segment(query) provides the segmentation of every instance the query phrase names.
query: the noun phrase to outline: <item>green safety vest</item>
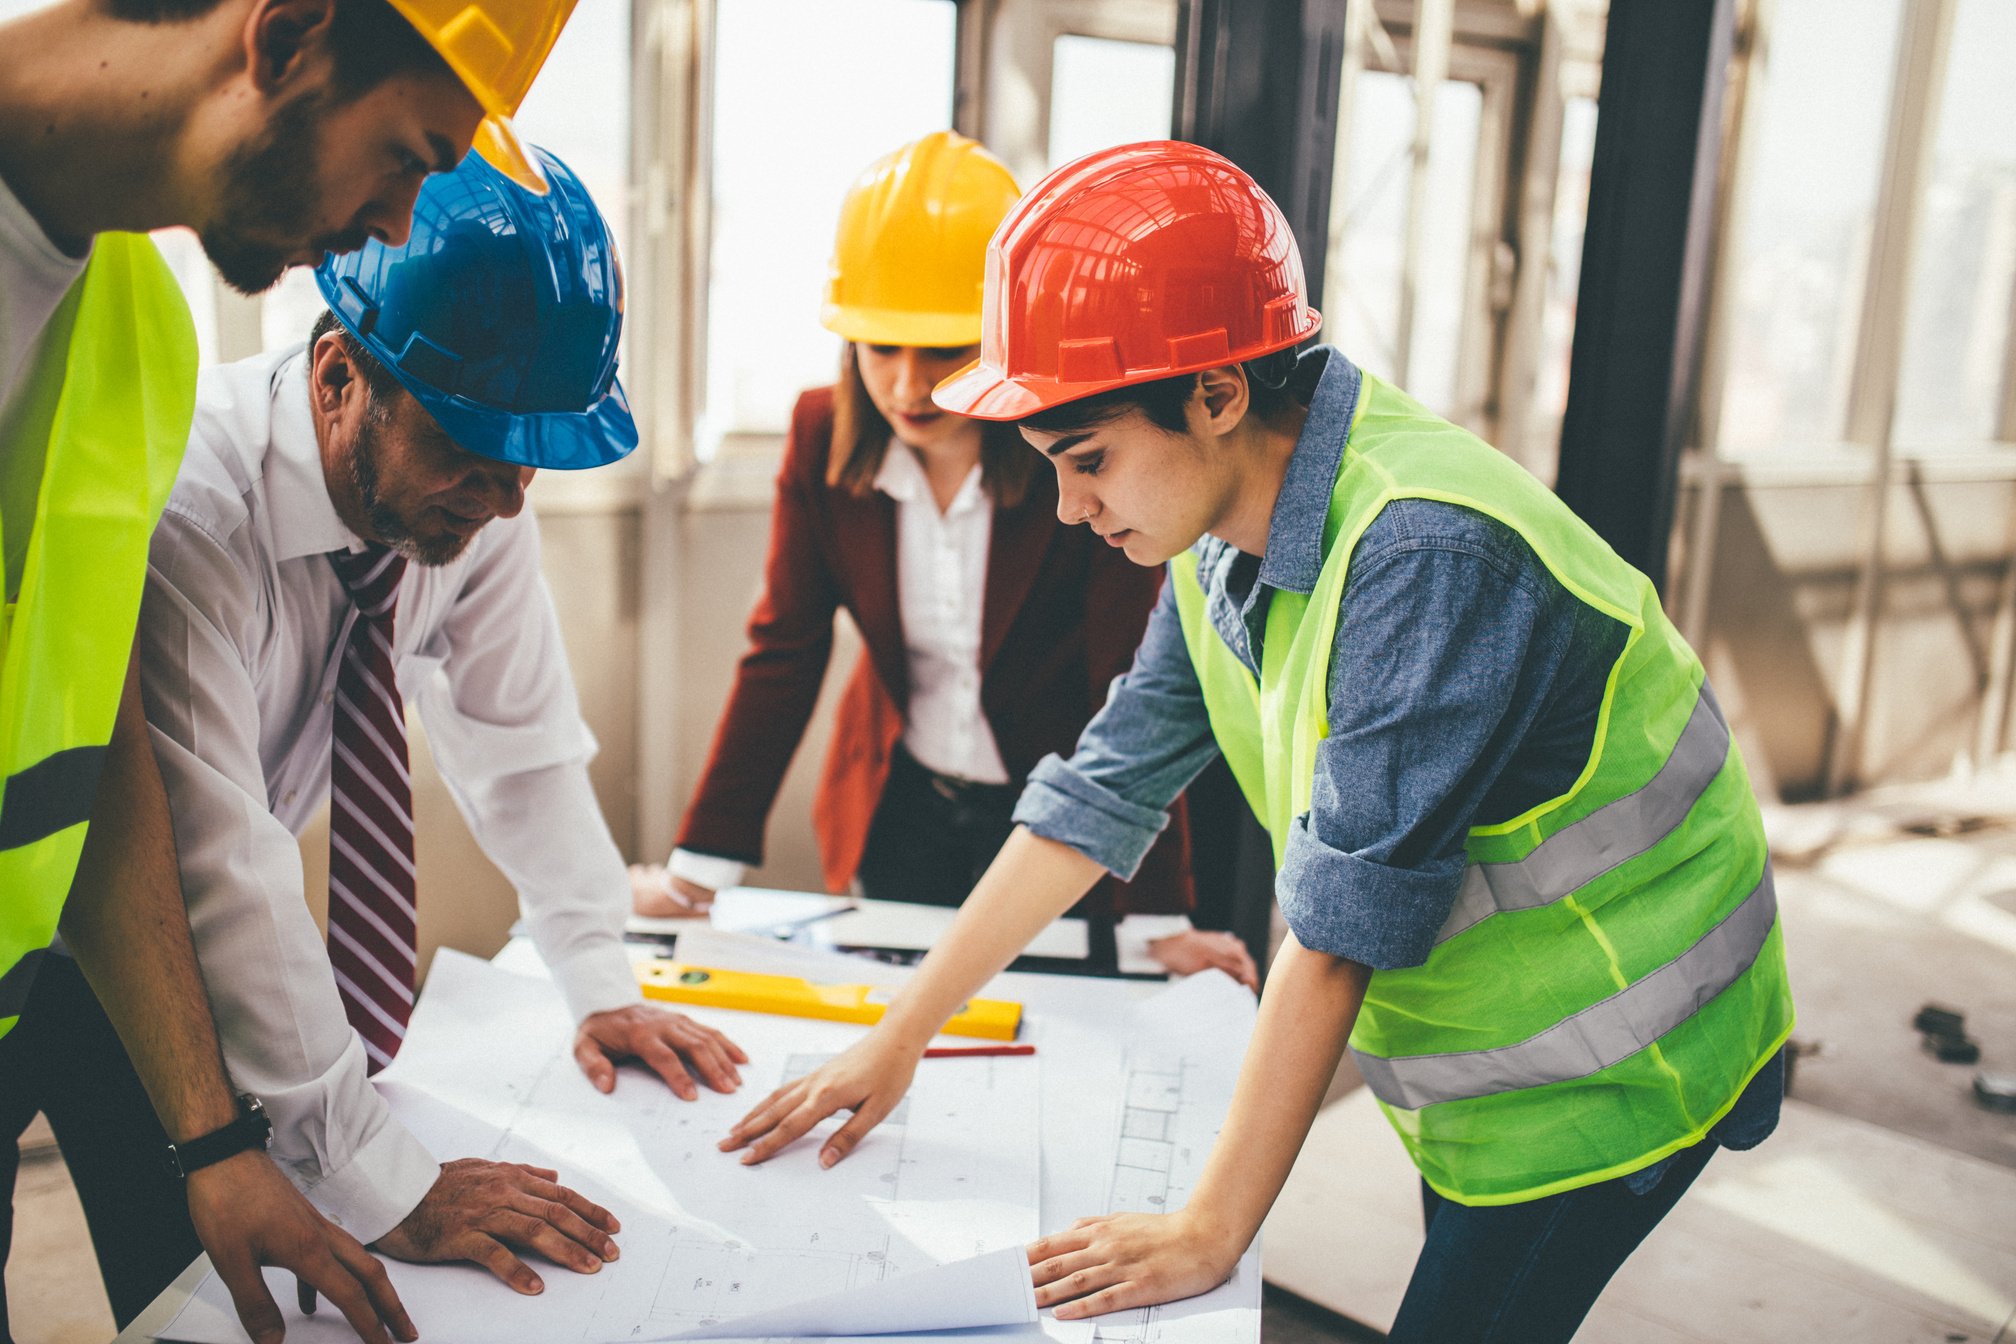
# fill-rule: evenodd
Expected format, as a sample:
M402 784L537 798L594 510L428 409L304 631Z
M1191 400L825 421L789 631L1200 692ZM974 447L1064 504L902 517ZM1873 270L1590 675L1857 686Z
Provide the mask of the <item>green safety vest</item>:
M1171 561L1174 594L1215 737L1280 859L1293 824L1309 810L1318 744L1327 734L1327 672L1351 555L1362 533L1390 500L1412 497L1463 505L1516 530L1569 593L1629 628L1625 648L1610 671L1589 760L1570 790L1514 818L1470 829L1462 894L1424 965L1373 973L1350 1045L1363 1075L1429 1186L1459 1203L1488 1205L1530 1200L1626 1174L1702 1139L1789 1035L1793 1014L1762 820L1742 762L1694 654L1664 615L1655 590L1550 492L1502 453L1368 375L1324 523L1324 563L1312 594L1272 593L1257 681L1208 621L1195 551Z
M127 672L145 576L150 535L173 485L193 417L197 355L193 325L181 291L150 239L140 235L104 234L96 238L90 262L55 311L17 396L20 415L0 454L44 450L44 466L18 594L0 616L0 1036L17 1020L73 882Z

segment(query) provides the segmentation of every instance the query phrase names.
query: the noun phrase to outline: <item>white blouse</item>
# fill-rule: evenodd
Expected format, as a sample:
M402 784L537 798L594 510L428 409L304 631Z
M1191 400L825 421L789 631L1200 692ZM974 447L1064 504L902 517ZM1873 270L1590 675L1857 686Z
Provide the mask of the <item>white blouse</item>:
M982 469L976 462L945 511L940 512L923 467L914 452L892 441L873 484L897 503L897 592L910 683L903 745L917 761L934 772L984 784L1007 784L1010 778L982 709L979 659L993 501L982 485Z

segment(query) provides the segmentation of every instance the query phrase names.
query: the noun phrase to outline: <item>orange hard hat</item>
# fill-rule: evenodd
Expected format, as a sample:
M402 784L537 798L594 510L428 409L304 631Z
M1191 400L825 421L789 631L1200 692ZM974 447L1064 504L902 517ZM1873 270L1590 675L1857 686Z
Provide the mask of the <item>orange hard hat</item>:
M1157 141L1115 147L1087 155L1048 174L1008 213L988 245L980 358L936 388L934 402L948 411L978 419L1011 420L1116 388L1240 362L1295 345L1317 332L1321 318L1309 304L1300 254L1285 216L1250 176L1219 154L1190 143Z

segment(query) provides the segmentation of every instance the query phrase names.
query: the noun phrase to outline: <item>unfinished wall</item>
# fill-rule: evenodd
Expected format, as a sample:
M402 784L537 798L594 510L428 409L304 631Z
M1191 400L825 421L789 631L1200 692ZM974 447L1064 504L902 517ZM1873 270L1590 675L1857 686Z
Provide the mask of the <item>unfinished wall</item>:
M1724 483L1705 658L1741 738L1761 795L1808 799L1822 791L1861 559L1866 492L1857 484ZM1889 574L1877 636L1861 781L1864 786L1940 777L1969 760L1975 746L1998 639L1998 610L2008 572L2016 482L1974 478L1899 483L1889 499ZM1681 502L1681 535L1696 498L1691 491ZM2006 751L2008 734L1999 731L1991 744Z

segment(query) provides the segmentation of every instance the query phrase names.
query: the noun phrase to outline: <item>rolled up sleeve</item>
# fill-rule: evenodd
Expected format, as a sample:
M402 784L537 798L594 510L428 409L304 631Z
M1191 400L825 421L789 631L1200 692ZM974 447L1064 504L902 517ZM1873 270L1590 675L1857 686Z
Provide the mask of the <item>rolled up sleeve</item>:
M1013 816L1034 833L1070 846L1123 879L1132 879L1149 848L1168 822L1167 808L1217 753L1203 699L1183 637L1172 584L1165 583L1130 669L1112 683L1106 704L1084 729L1069 761L1049 755L1034 768Z
M1415 868L1394 867L1328 846L1313 831L1309 813L1292 823L1276 885L1276 895L1286 921L1302 945L1382 970L1424 963L1460 889L1465 865L1462 860L1433 859Z

